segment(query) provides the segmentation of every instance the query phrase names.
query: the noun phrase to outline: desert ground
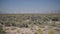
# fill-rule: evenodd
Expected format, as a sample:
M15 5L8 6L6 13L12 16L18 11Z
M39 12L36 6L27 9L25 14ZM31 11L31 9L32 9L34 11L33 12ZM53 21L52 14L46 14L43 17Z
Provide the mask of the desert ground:
M60 34L60 14L7 14L3 15L5 14L0 14L0 34Z

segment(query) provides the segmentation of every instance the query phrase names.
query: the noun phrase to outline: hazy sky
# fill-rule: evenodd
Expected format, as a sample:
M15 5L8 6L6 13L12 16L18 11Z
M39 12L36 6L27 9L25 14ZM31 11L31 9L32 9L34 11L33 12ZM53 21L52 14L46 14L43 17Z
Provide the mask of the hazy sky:
M12 13L60 13L60 0L0 0L0 13L9 13L7 14Z

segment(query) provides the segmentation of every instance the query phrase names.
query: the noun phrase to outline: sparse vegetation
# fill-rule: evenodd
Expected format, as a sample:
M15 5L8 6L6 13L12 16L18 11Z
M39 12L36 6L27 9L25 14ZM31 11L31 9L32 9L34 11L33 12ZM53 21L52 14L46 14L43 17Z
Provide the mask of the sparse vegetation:
M21 15L0 15L0 24L1 24L1 26L0 26L0 32L4 32L4 30L2 29L3 26L2 25L4 25L5 27L10 27L10 26L19 27L19 28L31 28L31 32L32 30L37 30L33 28L34 27L34 25L37 25L38 27L40 27L40 28L45 28L46 25L48 25L49 26L48 29L45 29L48 30L48 32L49 34L54 34L54 32L51 30L49 28L51 27L51 28L57 27L57 28L60 28L60 15L33 15L33 14L30 15L30 14L28 15L21 14ZM39 34L42 34L44 33L42 29L40 29L38 30ZM36 31L34 34L38 34ZM26 33L26 34L28 34ZM2 26L2 27L1 26ZM48 29L49 29L49 30ZM54 29L53 29L54 30ZM56 30L56 29L55 29ZM44 31L45 31L45 30Z

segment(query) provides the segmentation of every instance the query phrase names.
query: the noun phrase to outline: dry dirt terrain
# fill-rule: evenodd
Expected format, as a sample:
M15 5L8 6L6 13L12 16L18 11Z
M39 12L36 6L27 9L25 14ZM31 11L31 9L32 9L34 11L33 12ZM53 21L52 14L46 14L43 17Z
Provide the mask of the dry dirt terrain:
M41 28L37 27L38 26L31 28L22 28L16 27L10 26L12 27L5 27L5 30L6 34L41 34L37 31L40 29L43 31L43 34L48 34L48 29L49 31L48 26L45 26L45 28ZM54 34L60 34L60 31L55 31L54 29ZM37 32L38 33L36 33L36 32Z

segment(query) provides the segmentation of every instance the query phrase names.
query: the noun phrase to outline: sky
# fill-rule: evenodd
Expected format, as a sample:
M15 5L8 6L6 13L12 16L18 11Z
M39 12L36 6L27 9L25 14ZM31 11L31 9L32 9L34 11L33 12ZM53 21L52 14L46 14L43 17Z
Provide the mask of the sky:
M60 0L0 0L0 14L16 14L20 13L18 14L23 13L37 13L42 14L49 13L47 14L52 13L60 13Z

